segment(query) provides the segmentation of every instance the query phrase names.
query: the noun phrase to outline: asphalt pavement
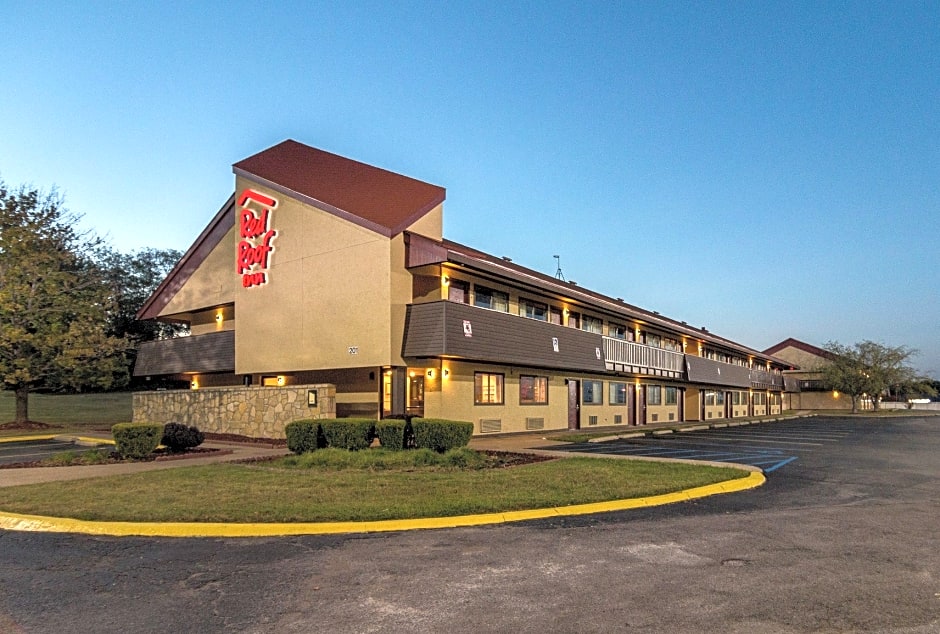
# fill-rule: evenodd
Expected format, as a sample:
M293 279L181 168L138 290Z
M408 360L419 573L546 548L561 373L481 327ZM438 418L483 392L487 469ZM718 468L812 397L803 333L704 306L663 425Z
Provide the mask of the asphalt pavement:
M173 539L0 532L0 632L443 632L712 632L733 633L850 632L936 633L940 625L940 418L817 418L818 430L838 427L848 431L838 442L824 443L769 474L766 485L750 491L657 508L484 527L382 534L249 539Z

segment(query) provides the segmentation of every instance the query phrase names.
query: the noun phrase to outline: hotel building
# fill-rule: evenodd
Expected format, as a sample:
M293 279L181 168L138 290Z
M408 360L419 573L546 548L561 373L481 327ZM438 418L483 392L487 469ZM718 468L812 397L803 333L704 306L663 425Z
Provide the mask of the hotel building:
M795 365L698 328L449 240L441 235L445 189L288 140L233 165L235 191L138 313L137 317L187 323L191 336L145 344L139 352L134 376L185 381L190 389L176 392L147 392L135 394L135 419L181 420L207 430L241 433L258 429L228 420L228 412L246 415L243 400L259 390L275 391L314 386L330 399L329 415L381 417L404 414L472 421L476 434L641 425L666 422L700 421L780 414L785 391L797 389L782 373ZM267 433L278 433L294 414L286 409L248 414L268 419ZM230 396L206 400L213 391Z

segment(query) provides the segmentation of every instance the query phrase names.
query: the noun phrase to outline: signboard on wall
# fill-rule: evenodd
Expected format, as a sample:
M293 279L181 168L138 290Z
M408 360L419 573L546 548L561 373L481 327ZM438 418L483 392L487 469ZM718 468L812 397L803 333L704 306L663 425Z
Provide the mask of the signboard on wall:
M245 189L238 198L237 208L240 240L237 247L236 262L237 273L242 277L242 286L247 288L265 285L269 280L268 272L270 255L274 248L272 243L278 232L271 228L272 212L279 202L275 199L250 189Z

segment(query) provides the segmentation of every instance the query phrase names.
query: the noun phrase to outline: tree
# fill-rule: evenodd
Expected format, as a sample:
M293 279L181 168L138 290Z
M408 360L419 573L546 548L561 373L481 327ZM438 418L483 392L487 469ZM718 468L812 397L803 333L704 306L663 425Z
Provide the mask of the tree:
M904 346L892 347L866 340L848 347L833 341L828 343L823 347L833 355L828 363L819 368L823 381L827 388L849 395L852 400L852 412L856 414L859 399L867 395L872 399L873 406L877 411L883 394L890 389L914 383L921 380L907 361L916 354L916 350Z
M183 255L179 250L146 248L126 254L110 249L106 250L99 261L112 288L115 307L108 320L109 334L118 337L126 337L136 344L143 342L176 337L186 333L188 328L183 324L172 324L149 320L136 320L136 314L157 287Z
M101 269L96 263L102 241L74 229L80 217L66 210L61 197L54 191L47 194L24 185L12 191L0 180L0 376L2 387L15 393L16 422L28 422L28 393L37 389L105 389L122 386L127 380L125 356L127 340L107 334L107 322L113 307L110 288Z

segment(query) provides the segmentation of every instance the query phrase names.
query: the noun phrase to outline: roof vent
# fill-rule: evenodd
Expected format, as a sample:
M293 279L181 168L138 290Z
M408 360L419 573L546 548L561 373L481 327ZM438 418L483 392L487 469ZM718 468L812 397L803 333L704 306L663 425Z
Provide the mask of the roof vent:
M708 331L706 327L702 326L701 329L702 331L707 332L708 332Z
M616 299L616 301L623 303L624 301L624 299L619 297L618 297L614 299Z
M568 282L570 285L577 286L577 282L573 281L574 280L569 280Z
M504 256L502 258L503 260L508 262L512 262L512 260L510 257Z

